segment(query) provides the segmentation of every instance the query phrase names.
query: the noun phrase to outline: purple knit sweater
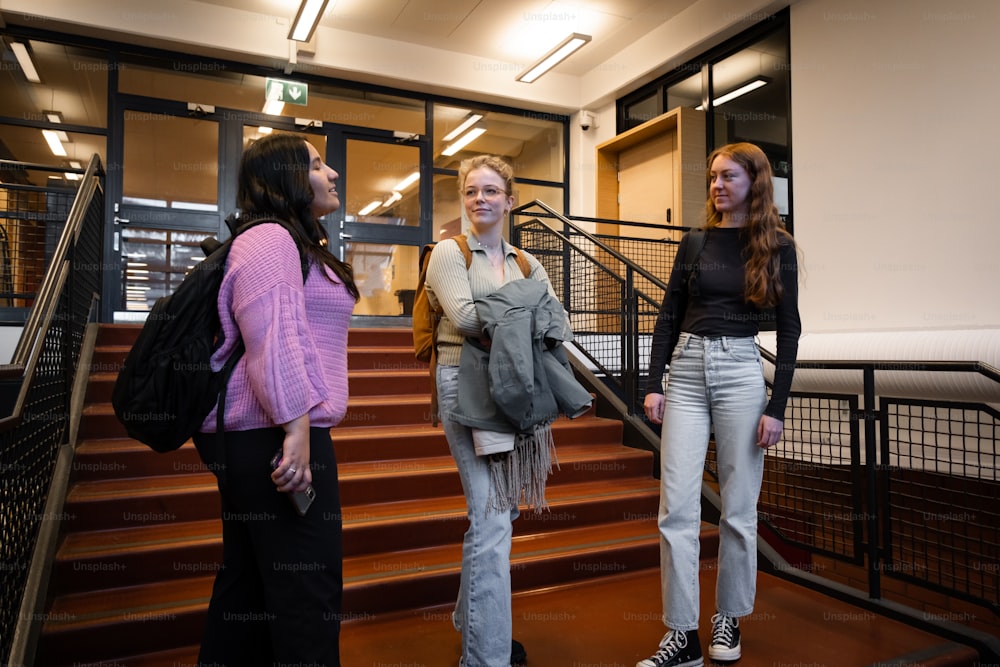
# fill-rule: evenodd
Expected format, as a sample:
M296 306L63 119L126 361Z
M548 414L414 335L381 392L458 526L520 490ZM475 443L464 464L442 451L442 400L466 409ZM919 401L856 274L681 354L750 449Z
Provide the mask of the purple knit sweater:
M221 368L241 333L247 350L236 366L228 386L225 415L226 431L240 431L284 424L308 412L311 426L333 427L345 416L348 396L347 369L347 331L355 302L345 287L325 265L312 263L307 281L303 284L299 252L287 231L278 224L261 224L246 231L233 242L217 302L226 343L212 357L213 368ZM202 425L202 432L216 432L216 412L214 408ZM331 284L324 272L337 282Z

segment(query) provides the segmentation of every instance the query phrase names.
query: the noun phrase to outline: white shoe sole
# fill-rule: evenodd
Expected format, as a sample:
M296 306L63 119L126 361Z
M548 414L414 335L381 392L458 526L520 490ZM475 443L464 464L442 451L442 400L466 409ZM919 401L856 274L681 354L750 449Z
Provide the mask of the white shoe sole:
M733 661L741 659L741 648L738 644L736 647L727 649L710 646L708 650L709 657L714 660L725 661Z

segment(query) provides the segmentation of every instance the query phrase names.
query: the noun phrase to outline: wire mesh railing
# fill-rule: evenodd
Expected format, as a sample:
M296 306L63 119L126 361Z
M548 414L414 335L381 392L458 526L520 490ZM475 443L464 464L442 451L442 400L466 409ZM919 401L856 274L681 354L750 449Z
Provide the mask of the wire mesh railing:
M34 294L23 296L32 306L10 364L3 367L7 401L0 408L0 581L0 657L9 658L16 627L34 620L21 618L20 610L42 521L59 519L44 514L60 446L66 442L72 388L87 324L94 319L100 293L103 256L104 175L99 158L94 155L64 217L35 217L44 238L53 232L56 237L46 261L46 268ZM19 214L5 219L20 224L26 218ZM50 197L60 199L65 193L60 186Z
M536 256L545 268L557 294L570 316L574 331L574 349L584 358L592 371L626 403L631 414L641 414L643 380L648 361L653 329L683 228L575 217L572 222L543 203L535 201L511 211L512 220L525 219L512 227L511 238L515 244ZM620 235L628 231L647 233L649 238Z
M801 360L798 366L838 373L845 370L862 371L857 393L793 393L789 400L782 442L768 450L759 507L761 524L783 554L794 553L793 567L821 576L810 564L818 556L857 566L867 581L862 593L872 600L882 600L886 577L992 610L994 627L1000 623L1000 452L998 446L1000 414L987 404L892 398L877 391L880 371L972 373L994 383L1000 396L1000 371L985 364L969 362L857 362ZM602 239L536 201L512 212L516 218L527 218L512 228L512 240L541 260L572 319L576 336L574 343L598 378L616 389L633 414L641 414L642 389L652 330L676 249L674 240ZM661 248L644 256L652 271L629 258L630 248ZM928 626L946 626L951 617L927 612L923 616ZM706 463L708 473L717 475L713 445ZM774 355L762 348L762 355L773 365Z

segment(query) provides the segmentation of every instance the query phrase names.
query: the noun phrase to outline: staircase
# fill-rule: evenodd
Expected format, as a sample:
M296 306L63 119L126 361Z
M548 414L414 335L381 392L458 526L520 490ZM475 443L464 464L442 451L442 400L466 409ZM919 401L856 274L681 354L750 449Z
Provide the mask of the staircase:
M171 665L193 664L221 548L220 506L213 476L204 469L191 443L171 454L158 454L127 438L111 411L110 395L116 372L139 328L127 325L101 325L81 424L72 482L64 511L63 533L49 588L50 598L35 663L40 667L88 664ZM353 329L349 341L350 400L347 416L332 433L339 465L344 521L344 615L348 622L368 622L392 613L450 604L457 593L462 539L467 523L460 482L441 429L429 425L429 381L426 368L413 360L410 332L406 329ZM590 413L575 420L558 419L553 428L560 468L550 478L547 496L551 510L541 514L524 513L516 523L511 562L514 590L522 593L656 567L659 559L655 520L659 485L652 477L651 454L621 446L622 424Z

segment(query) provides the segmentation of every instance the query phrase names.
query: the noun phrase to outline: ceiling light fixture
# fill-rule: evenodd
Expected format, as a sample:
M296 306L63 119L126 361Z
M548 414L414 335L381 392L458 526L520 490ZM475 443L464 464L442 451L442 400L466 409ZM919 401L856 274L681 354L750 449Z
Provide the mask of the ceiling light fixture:
M591 36L578 33L573 33L551 51L544 56L540 60L516 77L517 81L532 83L548 71L567 58L573 53L591 40Z
M391 195L382 203L382 207L387 208L396 202L402 199L402 194L397 191L393 191Z
M392 190L396 192L401 192L410 186L410 185L419 180L420 176L419 170L413 172L406 177L398 183Z
M27 80L34 83L40 83L41 81L36 68L31 58L28 46L22 42L10 42L9 46L14 54Z
M376 209L383 205L381 200L374 200L357 212L359 216L365 216L369 214Z
M309 42L326 8L328 0L303 0L292 23L292 27L288 35L288 39L301 42Z
M441 139L445 142L451 141L467 129L483 118L483 114L475 113L470 113L464 121Z
M63 120L62 113L58 111L50 111L46 110L42 112L48 121L52 123L62 123ZM61 130L53 130L56 134L60 141L67 143L71 142L65 131Z
M486 132L486 127L484 123L479 123L443 150L441 155L448 156L452 156L481 135Z
M713 99L713 107L717 107L764 86L771 82L771 79L763 76L758 76L730 92ZM704 110L703 105L699 105L695 110Z
M48 130L42 130L43 135L50 149L55 156L66 157L67 153L65 148L62 144L56 131Z

